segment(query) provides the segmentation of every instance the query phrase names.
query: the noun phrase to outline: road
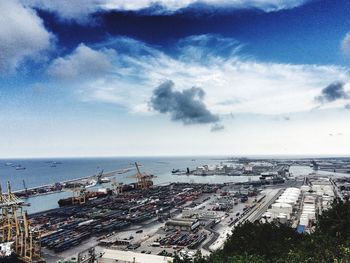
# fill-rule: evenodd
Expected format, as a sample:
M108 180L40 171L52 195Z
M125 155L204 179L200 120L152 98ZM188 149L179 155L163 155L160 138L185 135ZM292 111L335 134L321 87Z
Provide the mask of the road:
M251 221L249 222L254 222L260 218L267 210L270 205L272 205L283 192L285 189L283 188L281 189L276 189L270 190L272 191L268 193L262 203L261 203L254 208L251 213L247 216L246 220Z
M209 241L208 241L201 247L204 249L210 252L211 252L210 247L219 237L220 235L219 233L207 226L206 225L205 229L210 232L211 232L211 235Z

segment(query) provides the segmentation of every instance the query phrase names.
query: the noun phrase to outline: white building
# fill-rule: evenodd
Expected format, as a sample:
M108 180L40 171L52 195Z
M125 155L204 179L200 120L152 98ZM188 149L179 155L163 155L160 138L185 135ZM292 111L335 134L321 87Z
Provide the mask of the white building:
M102 257L98 259L98 263L116 263L114 262L123 263L172 263L174 258L168 257L155 255L138 253L130 251L125 251L110 249L103 249L102 253Z

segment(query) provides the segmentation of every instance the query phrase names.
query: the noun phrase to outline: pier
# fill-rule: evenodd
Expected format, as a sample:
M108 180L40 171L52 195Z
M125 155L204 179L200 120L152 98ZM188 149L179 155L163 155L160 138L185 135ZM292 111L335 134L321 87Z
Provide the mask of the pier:
M56 183L47 184L39 186L28 188L21 189L19 190L13 191L13 193L20 197L27 198L42 195L44 195L56 193L68 190L65 186L75 184L80 185L86 183L85 181L91 179L97 178L98 175L93 175L77 178L63 181ZM106 172L102 174L102 178L111 177L119 174L123 174L128 172L134 169L129 167L128 168L124 168Z

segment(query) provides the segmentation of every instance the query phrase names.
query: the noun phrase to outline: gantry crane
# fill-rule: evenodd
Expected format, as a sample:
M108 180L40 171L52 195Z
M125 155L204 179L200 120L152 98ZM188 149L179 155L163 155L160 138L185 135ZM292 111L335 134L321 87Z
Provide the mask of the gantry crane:
M96 178L97 176L97 183L100 184L102 183L103 173L104 173L104 169L103 169L97 174Z
M86 202L86 189L83 187L75 186L72 191L73 191L72 204L74 205L79 204L79 205L87 203Z
M145 174L140 172L139 166L137 162L135 162L136 170L137 168L137 173L135 177L136 177L137 181L137 188L140 189L147 189L151 186L153 185L152 176L150 175Z
M26 204L14 194L12 193L9 181L7 184L7 194L3 194L1 186L0 187L0 243L14 243L14 253L22 260L29 263L42 261L41 252L41 247L40 232L37 230L31 227L26 212L23 211L23 206Z

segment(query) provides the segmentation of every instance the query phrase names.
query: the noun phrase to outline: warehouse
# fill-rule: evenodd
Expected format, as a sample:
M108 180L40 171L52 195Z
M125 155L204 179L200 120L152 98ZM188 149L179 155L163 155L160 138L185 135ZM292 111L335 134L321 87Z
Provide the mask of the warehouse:
M291 217L293 213L293 208L295 208L296 207L299 200L300 194L300 189L290 187L292 188L287 188L282 194L275 202L275 203L271 205L271 209L268 210L268 214L270 219L276 219L282 223L286 223Z
M197 219L178 218L176 219L171 219L166 222L166 228L169 229L176 229L186 231L192 231L199 227L200 223Z
M137 253L129 251L125 251L108 249L104 249L102 253L103 257L98 260L99 263L121 262L126 263L169 263L173 262L173 258L169 257L154 255L152 255Z

